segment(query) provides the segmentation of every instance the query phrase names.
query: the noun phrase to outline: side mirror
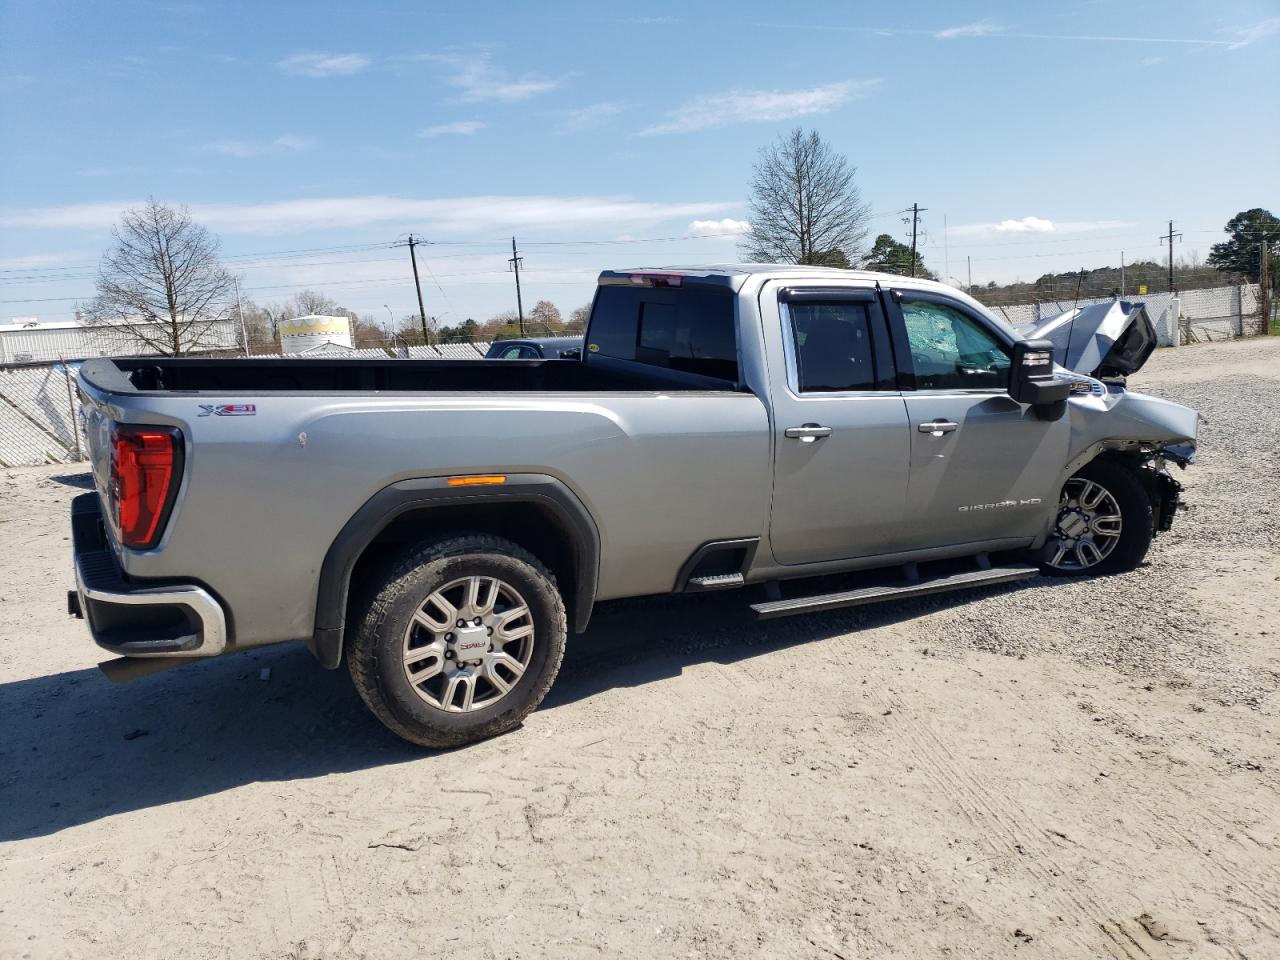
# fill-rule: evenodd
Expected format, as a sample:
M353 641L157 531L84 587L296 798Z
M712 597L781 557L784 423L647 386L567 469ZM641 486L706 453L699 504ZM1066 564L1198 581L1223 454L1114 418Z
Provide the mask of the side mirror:
M1018 341L1013 348L1009 393L1016 402L1033 406L1037 415L1044 419L1059 419L1065 410L1065 403L1071 392L1071 382L1055 377L1053 367L1053 342L1047 339Z

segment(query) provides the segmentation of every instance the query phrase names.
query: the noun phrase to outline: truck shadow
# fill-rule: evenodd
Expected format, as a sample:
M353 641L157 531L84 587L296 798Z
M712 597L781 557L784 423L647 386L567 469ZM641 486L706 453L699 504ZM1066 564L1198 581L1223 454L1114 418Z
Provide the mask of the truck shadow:
M386 730L365 709L344 672L322 670L302 646L293 643L186 666L123 684L111 684L94 667L0 685L4 735L0 742L0 842L37 837L118 814L209 795L249 783L304 779L394 764L429 761L435 754L405 743ZM587 635L572 639L561 673L542 710L562 709L607 689L654 683L701 662L733 663L790 646L888 624L1020 586L991 588L763 623L750 619L741 595L715 595L603 604ZM1033 579L1032 589L1049 582Z

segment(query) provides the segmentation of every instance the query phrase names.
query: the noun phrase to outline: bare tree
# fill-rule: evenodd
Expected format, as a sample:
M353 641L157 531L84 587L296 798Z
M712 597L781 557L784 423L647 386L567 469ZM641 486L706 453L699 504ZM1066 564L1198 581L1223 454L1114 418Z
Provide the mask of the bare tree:
M112 233L114 246L104 254L98 271L97 294L86 311L90 323L111 328L124 342L176 356L209 344L210 327L220 318L228 316L228 304L234 300L234 277L219 263L218 242L205 228L192 220L186 207L174 208L150 199L144 205L126 210Z
M745 237L742 250L747 257L758 261L843 266L861 259L869 230L870 206L863 201L855 181L856 170L843 155L836 153L816 132L795 128L761 150L754 170L749 204L752 232Z
M297 316L320 315L344 315L338 304L331 298L321 293L308 289L304 289L295 296L292 303L296 308Z
M563 322L559 309L549 300L539 300L529 313L528 324L545 335L555 335L561 332L563 328Z

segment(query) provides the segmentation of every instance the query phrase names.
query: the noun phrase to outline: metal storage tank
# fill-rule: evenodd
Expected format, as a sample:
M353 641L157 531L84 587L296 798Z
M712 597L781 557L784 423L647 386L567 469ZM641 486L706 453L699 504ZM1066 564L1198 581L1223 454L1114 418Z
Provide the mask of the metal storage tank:
M309 315L283 321L279 327L282 353L287 355L301 353L327 343L352 348L352 342L349 318L340 316Z

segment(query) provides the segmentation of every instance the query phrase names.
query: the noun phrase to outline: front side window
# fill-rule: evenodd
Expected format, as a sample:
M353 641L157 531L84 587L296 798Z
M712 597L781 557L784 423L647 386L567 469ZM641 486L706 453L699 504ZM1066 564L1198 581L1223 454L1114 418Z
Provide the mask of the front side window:
M1010 358L1003 344L976 320L955 308L935 302L903 300L901 306L918 389L955 389L962 390L1007 389L1009 384Z
M876 383L874 371L868 304L858 302L826 303L790 303L788 309L797 364L797 385L800 393L874 390Z

